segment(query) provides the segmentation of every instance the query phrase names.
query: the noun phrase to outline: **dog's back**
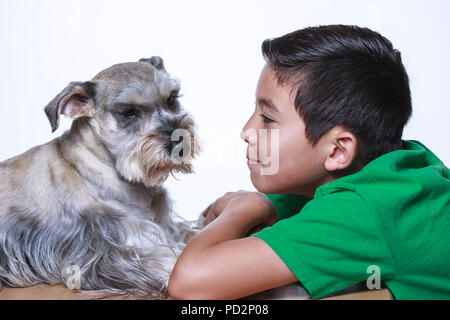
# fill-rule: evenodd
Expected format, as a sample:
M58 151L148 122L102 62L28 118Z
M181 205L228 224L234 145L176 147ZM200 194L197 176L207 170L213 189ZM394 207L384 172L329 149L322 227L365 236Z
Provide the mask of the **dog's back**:
M77 194L77 175L74 171L67 168L68 164L64 162L58 154L59 137L47 143L32 148L22 154L9 159L0 163L0 199L0 217L11 212L14 209L21 208L23 211L29 209L39 213L42 216L63 209L60 204L57 197L58 193L65 192ZM70 190L63 190L67 183L61 183L60 178L70 180ZM59 174L64 169L64 175ZM77 203L79 204L79 199L76 199Z
M48 192L47 174L48 170L42 170L42 166L48 164L48 153L42 151L42 149L52 149L51 142L41 146L37 146L30 149L22 154L9 159L0 163L0 193L0 216L7 214L14 207L25 206L27 202L39 203L39 192ZM29 188L30 184L37 188Z

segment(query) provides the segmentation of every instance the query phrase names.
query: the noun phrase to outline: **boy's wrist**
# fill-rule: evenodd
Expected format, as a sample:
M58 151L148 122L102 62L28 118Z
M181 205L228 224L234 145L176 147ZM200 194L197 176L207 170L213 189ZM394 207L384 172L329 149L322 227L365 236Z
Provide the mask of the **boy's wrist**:
M279 219L274 208L269 199L266 200L261 197L257 196L257 202L254 197L247 199L239 198L230 200L230 205L226 208L230 211L225 215L236 219L236 223L242 227L240 230L246 234L253 228L258 225L271 225Z
M278 219L275 208L269 198L263 194L256 192L246 192L228 200L225 207L218 217L217 217L204 228L202 232L205 236L205 232L213 238L215 238L214 242L218 242L246 237L250 231L257 229L261 229L267 226L274 224Z
M201 233L207 232L209 233L213 232L216 236L222 238L220 241L222 241L240 238L245 236L247 232L251 229L255 222L254 218L245 211L240 210L236 210L233 208L226 208L217 218L206 226ZM219 235L222 234L222 237Z

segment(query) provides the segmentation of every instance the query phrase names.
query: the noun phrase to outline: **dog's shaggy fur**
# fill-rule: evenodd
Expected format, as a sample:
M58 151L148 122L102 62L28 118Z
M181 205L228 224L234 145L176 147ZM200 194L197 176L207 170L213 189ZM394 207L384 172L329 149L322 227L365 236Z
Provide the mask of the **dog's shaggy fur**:
M159 56L134 62L117 64L101 72L89 82L72 82L45 107L53 132L58 128L59 116L63 114L75 119L70 130L47 144L35 147L21 155L0 163L0 282L0 286L24 287L40 283L65 283L70 287L109 294L133 294L141 296L166 297L168 280L177 257L197 230L193 223L174 218L168 195L162 184L169 174L176 172L192 173L191 160L199 151L192 117L183 110L178 100L179 82L169 77ZM183 130L184 134L173 135L176 130Z

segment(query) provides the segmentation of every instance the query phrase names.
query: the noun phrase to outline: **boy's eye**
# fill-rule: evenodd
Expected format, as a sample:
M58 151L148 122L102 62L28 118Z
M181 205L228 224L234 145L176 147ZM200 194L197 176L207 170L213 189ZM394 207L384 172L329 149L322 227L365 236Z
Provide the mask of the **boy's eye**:
M137 118L139 114L137 109L133 108L132 108L125 110L121 112L121 115L129 119L133 119Z
M274 121L263 114L260 114L260 115L262 118L264 123L269 123L274 122Z

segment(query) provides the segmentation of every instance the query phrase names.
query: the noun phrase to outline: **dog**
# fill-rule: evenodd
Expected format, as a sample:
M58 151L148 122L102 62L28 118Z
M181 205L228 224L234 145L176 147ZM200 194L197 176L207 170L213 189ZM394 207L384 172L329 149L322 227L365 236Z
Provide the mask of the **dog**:
M71 128L50 142L33 148L0 164L0 290L4 287L28 287L39 283L66 284L70 289L114 295L123 294L167 299L167 284L176 259L188 242L199 230L199 223L176 218L166 189L162 185L170 173L193 173L192 161L200 150L192 116L183 109L179 101L180 82L167 74L162 57L154 56L148 59L117 64L100 72L91 80L83 82L71 82L44 109L54 133L58 127L61 114L73 119Z

